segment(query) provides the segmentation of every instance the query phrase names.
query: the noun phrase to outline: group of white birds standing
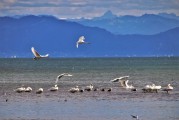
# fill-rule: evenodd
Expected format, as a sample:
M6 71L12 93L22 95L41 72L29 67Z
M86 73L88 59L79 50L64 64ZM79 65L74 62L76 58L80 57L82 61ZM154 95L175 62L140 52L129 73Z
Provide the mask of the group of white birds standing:
M142 90L145 92L158 92L158 90L162 90L167 92L168 94L168 92L173 90L173 87L169 84L165 87L157 86L154 84L150 85L146 85ZM128 84L129 80L128 81L129 76L121 76L123 77L116 78L112 80L109 81L114 82L119 82L122 87L126 89L130 89L132 91L137 91L137 90L132 84L130 85ZM93 84L89 84L91 85L85 87L84 89L80 88L79 87L79 86L74 87L68 90L69 92L73 93L87 91L97 91L98 89L93 86ZM55 84L54 86L48 89L48 91L58 91L58 89L59 89L57 84L60 78L62 78L64 76L72 76L72 75L68 73L64 73L59 75L58 75L56 79ZM32 90L32 88L30 87L21 87L14 90L15 91L19 93L24 92L31 92ZM43 88L40 88L36 90L36 94L39 94L43 92ZM113 89L111 88L106 88L107 89L106 91L110 92ZM100 89L101 91L105 91L105 87Z
M67 73L63 73L63 74L58 75L56 79L55 84L54 86L48 89L48 91L57 91L58 89L58 85L57 84L58 80L64 76L72 76L72 75ZM30 87L24 88L26 87L21 86L23 87L20 87L14 90L15 91L19 93L26 92L31 92L32 90L32 88ZM40 88L36 90L36 94L41 94L43 92L43 88Z
M158 90L162 90L167 92L168 94L168 92L173 90L173 87L169 84L165 87L163 87L159 85L151 84L153 85L146 85L142 90L145 92L158 92ZM131 91L136 91L137 90L132 84L130 85L128 84L129 80L128 81L129 76L121 76L123 77L116 78L110 81L113 82L120 82L120 83L122 87L127 89L131 89Z

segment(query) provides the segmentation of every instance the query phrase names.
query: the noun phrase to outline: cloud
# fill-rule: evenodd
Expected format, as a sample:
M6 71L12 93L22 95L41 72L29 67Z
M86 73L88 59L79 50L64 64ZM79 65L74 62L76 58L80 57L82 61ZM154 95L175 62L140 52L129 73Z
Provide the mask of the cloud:
M111 10L114 14L121 15L140 15L146 13L157 13L155 14L162 12L174 13L178 15L179 15L179 4L178 0L54 0L48 1L50 0L0 0L0 16L17 15L32 14L36 15L43 14L54 15L58 17L66 18L87 17L89 18L98 16L109 10Z

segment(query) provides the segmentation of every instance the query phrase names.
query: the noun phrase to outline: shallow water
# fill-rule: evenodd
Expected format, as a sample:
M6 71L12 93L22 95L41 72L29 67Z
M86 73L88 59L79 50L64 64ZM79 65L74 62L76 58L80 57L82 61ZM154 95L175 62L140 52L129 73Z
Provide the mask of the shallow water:
M179 120L179 87L178 89L179 81L179 58L74 58L64 58L62 59L43 59L38 61L34 61L31 59L0 59L0 119L57 119L68 120L75 119L80 120L84 119L95 120L107 119L116 120L118 119L123 120L131 120L131 114L138 115L141 120L163 120L167 119L174 120ZM165 86L169 83L173 85L175 89L168 94L163 91L159 91L158 93L143 93L141 89L147 84L153 84ZM112 92L93 91L73 94L68 92L69 88L76 86L84 87L90 83L99 88L112 88ZM117 83L112 83L108 80L125 75L130 75L129 83L137 87L138 91L134 92L124 89ZM58 83L59 87L59 91L53 93L48 91L49 87L53 86L57 75L65 72L72 74L74 75L71 77L62 77ZM22 85L27 86L31 86L34 90L30 93L16 93L12 90ZM40 87L44 88L43 94L37 95L34 91Z

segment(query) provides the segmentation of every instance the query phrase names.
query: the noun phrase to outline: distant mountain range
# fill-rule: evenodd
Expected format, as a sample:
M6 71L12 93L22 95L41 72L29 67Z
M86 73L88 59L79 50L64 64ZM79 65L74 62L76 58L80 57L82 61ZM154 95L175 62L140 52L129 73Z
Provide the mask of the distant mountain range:
M105 29L108 31L109 31L114 34L137 34L150 35L155 34L166 31L173 28L178 27L179 27L179 17L174 14L161 13L157 15L153 14L145 14L141 16L132 16L128 15L122 16L118 16L114 15L111 11L108 11L103 15L99 17L96 17L92 19L83 19L85 18L79 19L74 19L70 21L74 21L86 26L97 27Z
M23 57L33 57L31 50L32 45L38 51L42 54L50 53L50 57L114 57L145 56L179 56L179 27L174 28L158 34L152 35L116 35L103 29L96 27L90 27L82 25L78 23L64 20L60 20L52 16L38 16L28 15L28 16L13 18L15 17L0 17L0 57L8 57L12 56ZM92 44L80 45L79 48L76 48L76 42L80 36L84 35L86 39L84 39Z

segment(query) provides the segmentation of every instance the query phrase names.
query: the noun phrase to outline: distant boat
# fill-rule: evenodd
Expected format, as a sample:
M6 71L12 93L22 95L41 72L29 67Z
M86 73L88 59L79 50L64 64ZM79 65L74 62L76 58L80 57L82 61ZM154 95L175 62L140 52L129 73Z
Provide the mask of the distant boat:
M76 43L76 47L78 48L79 44L91 44L88 42L83 41L85 40L85 37L83 36L81 36Z
M35 57L32 59L37 60L41 58L46 58L50 55L48 54L44 55L40 55L34 48L33 46L31 49L31 50Z

